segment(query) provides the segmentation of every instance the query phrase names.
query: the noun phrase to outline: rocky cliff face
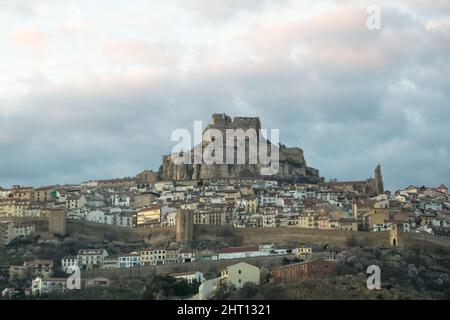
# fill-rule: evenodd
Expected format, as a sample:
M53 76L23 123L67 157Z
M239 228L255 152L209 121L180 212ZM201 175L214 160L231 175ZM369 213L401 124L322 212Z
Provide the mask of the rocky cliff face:
M244 177L262 178L274 180L316 183L321 181L318 170L308 167L304 158L303 151L299 148L287 148L283 146L275 146L258 135L258 148L263 143L268 143L268 149L278 148L279 154L279 170L275 175L261 176L261 169L269 166L258 163L256 164L249 164L248 157L248 148L246 148L246 159L245 164L207 164L203 162L202 164L193 164L194 153L191 149L191 164L186 164L176 165L172 159L175 155L168 155L163 157L163 162L160 171L161 180L187 180L237 178ZM225 138L225 129L244 129L242 130L255 129L258 133L261 126L259 118L247 118L239 117L232 119L224 114L214 114L211 123L205 130L203 136L202 151L214 140L209 134L208 129L216 129L222 132ZM220 149L226 156L225 141L222 149L216 147L216 152Z

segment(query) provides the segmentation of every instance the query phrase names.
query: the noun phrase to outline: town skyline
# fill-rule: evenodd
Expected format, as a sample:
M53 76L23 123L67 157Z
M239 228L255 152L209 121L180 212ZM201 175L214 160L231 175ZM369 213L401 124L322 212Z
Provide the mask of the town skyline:
M16 185L22 186L32 186L36 187L43 186L75 184L83 183L91 181L104 180L127 178L131 178L136 176L136 174L145 170L151 170L158 173L161 163L153 167L146 167L138 168L138 171L134 172L130 170L126 172L130 173L119 176L87 176L80 180L71 180L63 181L49 180L46 178L37 181L42 181L45 183L39 182L37 184L29 183L25 179L24 181L18 180L19 183L1 184L1 176L0 179L0 188L10 188ZM450 184L444 181L436 183L433 185L427 185L419 182L417 183L408 183L400 185L388 180L386 184L386 190L389 191L394 192L411 185L418 187L437 187L442 184L446 186ZM359 181L371 178L373 170L368 168L367 176L358 176L354 174L343 176L345 177L339 179L337 175L326 177L321 175L325 182L334 181ZM162 159L165 155L170 153L170 150L166 150L168 151L155 158ZM304 149L300 146L294 145L288 147ZM376 164L381 165L383 161L378 161ZM171 141L173 147L176 142ZM383 166L383 172L385 172L385 168ZM203 129L207 129L205 125ZM394 188L391 186L398 186ZM152 158L152 164L154 161ZM326 172L328 170L322 170ZM373 166L375 167L375 162ZM387 172L389 172L388 168Z
M76 183L87 180L130 176L145 169L158 170L162 156L171 150L170 133L177 128L190 128L195 120L207 121L210 114L217 112L246 116L259 116L267 128L280 128L280 139L289 147L299 146L304 150L312 167L318 168L325 179L356 180L369 178L375 165L381 161L387 190L395 190L411 185L436 187L441 184L450 185L449 145L450 92L449 83L450 5L444 1L398 1L395 5L386 0L366 1L314 1L302 0L264 1L176 1L169 3L150 3L138 0L130 7L118 1L99 1L95 6L87 2L33 0L21 1L6 0L0 6L0 51L0 186ZM378 6L381 13L380 28L373 30L367 27L368 5Z
M11 188L14 186L31 186L35 187L57 185L66 185L83 183L91 181L117 179L135 177L140 172L146 170L158 171L162 165L160 161L159 165L152 167L145 167L137 168L138 171L125 170L127 174L112 176L87 176L79 180L75 178L63 181L50 180L46 178L42 178L42 180L38 180L37 184L30 183L26 180L18 180L9 184L5 183L2 184L0 175L0 188ZM428 185L416 180L416 183L408 183L401 185L397 183L387 180L386 189L388 191L394 192L408 186L425 187L437 187L442 184L446 186L450 184L444 181L446 179L440 179L443 181ZM373 170L369 167L366 176L358 176L354 174L347 175L342 178L335 175L328 177L321 175L325 182L334 181L361 181L370 178L372 175ZM167 151L156 158L162 159L170 152L169 148ZM291 146L286 146L292 148L299 148L303 150L302 146L295 145ZM208 122L204 121L203 130L207 129L206 125ZM186 128L187 130L191 129L193 132L194 122L192 122L192 128ZM383 166L383 172L389 172L389 167L387 171ZM375 164L381 165L383 161L379 161ZM172 146L177 143L171 140ZM279 142L283 145L283 140ZM307 159L310 160L309 153ZM326 167L323 171L327 172ZM153 158L152 163L156 161ZM265 129L264 125L262 128Z

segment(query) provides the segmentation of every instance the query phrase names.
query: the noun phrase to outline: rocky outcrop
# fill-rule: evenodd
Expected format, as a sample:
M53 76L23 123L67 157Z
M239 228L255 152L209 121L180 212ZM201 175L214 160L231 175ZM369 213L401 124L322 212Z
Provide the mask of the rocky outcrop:
M245 164L208 164L204 163L198 164L194 164L194 150L190 151L191 160L191 164L175 164L173 160L174 155L167 155L163 157L163 161L160 171L160 178L163 180L185 180L243 178L247 177L260 178L283 181L317 183L321 181L318 170L307 166L302 149L298 148L288 148L282 145L276 146L267 141L259 133L261 126L259 118L237 117L232 120L224 114L214 114L211 123L203 133L202 151L215 140L211 137L209 129L216 129L222 132L224 137L226 136L225 130L230 129L241 129L245 131L249 129L254 129L258 134L257 138L258 148L264 143L268 145L267 149L273 151L275 147L279 152L279 169L277 173L273 175L261 175L261 169L269 167L258 162L257 164L249 164L248 157L248 148L246 148L246 159ZM222 148L216 146L216 153L220 148L226 158L225 141ZM238 148L235 146L235 154Z

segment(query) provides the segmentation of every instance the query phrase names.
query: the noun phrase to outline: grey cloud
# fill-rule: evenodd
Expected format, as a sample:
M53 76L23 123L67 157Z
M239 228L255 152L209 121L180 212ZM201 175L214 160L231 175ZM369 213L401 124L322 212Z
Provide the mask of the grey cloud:
M317 167L325 178L364 179L373 174L373 169L378 162L382 163L387 186L393 190L410 184L425 185L450 184L449 143L450 130L449 55L450 42L442 42L448 36L441 30L426 30L420 21L401 11L390 9L385 12L386 23L379 33L370 33L365 28L358 29L352 24L328 31L320 20L312 22L314 36L305 36L309 31L303 21L303 28L283 28L270 33L271 25L253 29L244 35L236 35L236 39L262 55L262 61L253 62L243 56L241 61L214 68L211 62L216 52L207 48L194 61L196 66L181 81L176 65L159 78L132 84L125 80L102 84L92 81L81 87L41 90L21 102L16 111L7 116L0 113L0 184L27 183L38 184L72 182L93 178L132 175L145 168L158 169L162 154L169 152L173 144L170 140L172 130L180 127L192 129L194 119L208 121L212 112L224 112L234 115L260 116L265 128L281 128L281 141L289 145L303 147L309 165ZM300 51L300 60L292 59L292 47L299 41L312 51ZM348 55L330 52L319 52L332 49L342 50ZM4 135L11 138L5 142ZM353 56L362 60L351 60Z

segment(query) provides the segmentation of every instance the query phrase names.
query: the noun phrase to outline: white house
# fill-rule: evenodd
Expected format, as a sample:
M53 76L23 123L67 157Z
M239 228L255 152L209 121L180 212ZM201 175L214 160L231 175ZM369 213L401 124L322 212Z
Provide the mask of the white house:
M178 255L180 263L196 262L196 255L194 250L184 249L179 251Z
M268 194L262 194L259 198L259 206L263 207L269 205L275 205L276 203L276 195L275 193L272 193Z
M403 223L402 224L402 228L403 232L411 232L412 228L415 226L415 222L413 227L413 224L405 222Z
M68 211L67 216L69 218L79 220L85 220L87 216L90 209L86 208L79 208L75 209Z
M115 207L130 207L130 197L127 195L123 195L115 194L111 196L111 204Z
M106 250L102 249L80 249L77 255L78 265L82 270L97 270L102 268L102 266L104 258L108 256L108 254Z
M73 267L78 266L78 258L75 256L67 256L63 258L62 257L61 264L61 268L66 272L69 267Z
M132 227L133 223L133 219L132 216L125 213L116 213L114 216L113 225L124 227Z
M84 207L87 203L87 201L84 195L79 196L75 195L72 195L67 197L65 203L66 203L66 207L68 210L72 210Z
M39 277L38 277L33 280L32 281L32 293L33 295L37 295L48 294L48 293L56 291L63 292L67 289L67 279L65 278L51 278L43 279Z
M176 274L173 274L172 276L177 279L185 279L188 283L192 284L194 280L201 284L202 283L205 281L203 272L198 271L196 272L188 272Z
M233 259L240 258L253 257L260 256L262 255L258 247L239 247L235 248L225 248L217 250L218 258L219 260L226 259Z
M259 246L259 250L261 254L262 255L266 256L270 255L272 250L274 250L275 246L274 244L264 244Z
M167 213L162 223L162 226L176 226L176 216L177 212L176 211L174 212Z
M95 210L89 210L86 215L86 220L92 222L101 223L105 223L105 213L103 210L97 209L93 209Z
M103 261L102 269L105 270L117 269L119 267L118 263L118 259L117 257L113 257L107 256L109 257L105 257Z
M447 228L448 226L448 225L447 221L446 221L442 219L433 219L432 221L432 225L435 227L440 227Z
M157 182L154 184L154 188L159 192L163 191L164 190L168 190L174 187L174 182L172 181L159 181L161 182Z
M381 224L374 224L372 229L371 231L375 232L390 231L392 226L392 223L385 223Z
M140 254L136 252L134 252L132 253L123 255L119 255L118 260L118 264L119 268L127 268L139 266L141 262L140 261Z

